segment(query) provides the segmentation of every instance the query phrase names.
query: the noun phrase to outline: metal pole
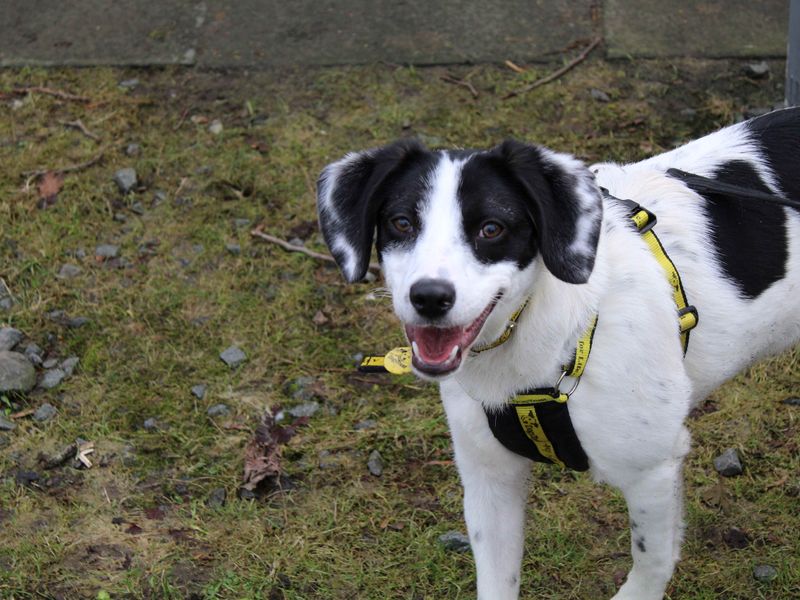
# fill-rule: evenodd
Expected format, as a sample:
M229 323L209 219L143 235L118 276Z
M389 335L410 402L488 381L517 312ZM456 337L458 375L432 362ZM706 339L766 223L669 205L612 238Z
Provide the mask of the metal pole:
M786 96L786 102L788 106L795 106L800 105L800 0L791 0L790 5L788 55L787 59Z

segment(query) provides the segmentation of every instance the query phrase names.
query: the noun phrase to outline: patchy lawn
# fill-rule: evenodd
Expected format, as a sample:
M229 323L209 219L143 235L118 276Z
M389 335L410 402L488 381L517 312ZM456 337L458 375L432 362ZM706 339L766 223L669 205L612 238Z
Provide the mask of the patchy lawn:
M373 284L345 285L332 266L251 238L252 226L324 251L315 223L314 186L319 169L345 152L415 135L430 145L489 146L509 136L537 141L590 160L638 160L734 121L747 111L772 106L782 97L783 64L775 62L769 79L750 80L736 61L606 62L591 59L561 79L508 101L501 97L552 69L541 65L523 74L495 66L419 69L391 66L303 71L207 73L190 70L0 70L0 275L16 303L0 319L42 348L42 359L80 357L75 373L53 389L0 399L14 430L0 433L0 598L243 598L296 599L471 598L475 588L471 555L444 550L437 538L449 530L463 530L459 489L444 418L434 388L407 377L362 376L353 371L355 353L388 348L402 339L388 301ZM800 355L797 351L760 365L719 390L691 422L695 443L686 468L688 525L682 561L670 589L669 598L785 600L800 597L798 408L780 401L799 394ZM620 495L577 475L537 465L530 500L522 598L593 599L612 596L629 565L626 519ZM282 475L239 497L245 450L267 407L304 405L319 408L282 448ZM42 463L78 438L95 443L89 469L72 460L47 470ZM711 459L729 446L738 449L746 462L744 476L719 481ZM139 183L125 196L112 179L116 170L134 167ZM231 370L218 355L233 344L246 352L244 365ZM754 580L753 567L769 564L779 573L769 584ZM69 92L85 99L12 91L37 86ZM371 475L366 464L373 449L383 455L383 474ZM58 414L40 422L30 413L47 402ZM100 244L118 245L118 257L95 258ZM445 73L470 82L478 94L441 78ZM63 178L30 174L73 166ZM208 386L202 399L190 392L199 383ZM80 268L57 278L65 263Z

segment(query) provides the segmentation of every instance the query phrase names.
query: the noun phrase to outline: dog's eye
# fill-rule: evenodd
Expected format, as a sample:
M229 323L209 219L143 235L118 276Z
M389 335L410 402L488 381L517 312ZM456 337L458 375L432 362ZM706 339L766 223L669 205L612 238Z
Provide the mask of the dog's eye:
M412 232L413 226L411 222L408 218L400 216L392 219L391 222L396 231L401 234L407 234Z
M503 231L503 227L499 223L492 221L487 221L481 228L479 232L479 237L487 239L492 239L498 237Z

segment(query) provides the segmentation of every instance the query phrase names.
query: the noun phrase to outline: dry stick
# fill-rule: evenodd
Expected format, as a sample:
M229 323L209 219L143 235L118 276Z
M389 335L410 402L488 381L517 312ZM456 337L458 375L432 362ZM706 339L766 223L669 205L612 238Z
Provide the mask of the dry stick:
M98 142L100 141L100 137L89 130L81 120L79 119L73 121L62 121L61 124L66 127L76 129L83 133L87 137L93 140Z
M443 75L439 77L445 82L466 87L470 91L474 98L478 98L479 96L478 92L474 87L469 81L457 79L449 75Z
M290 243L282 239L265 233L257 229L250 231L251 236L256 237L277 245L288 251L303 253L313 258L331 263L336 263L335 259L331 256L323 253L319 253L308 249L302 246L298 246ZM375 263L370 263L368 267L369 271L380 272L380 265Z
M586 59L593 49L601 43L602 38L598 37L593 40L576 58L551 74L540 79L527 86L511 92L503 97L504 100L526 93L536 88L546 84L562 76L581 62Z
M107 148L105 148L92 158L84 162L53 169L49 169L23 172L22 175L28 177L24 188L27 190L35 179L44 175L49 172L61 173L65 173L81 171L94 165L101 161L104 157Z
M24 94L37 93L53 96L64 100L87 103L91 102L91 98L72 94L59 90L51 88L39 86L31 86L33 87L13 88L12 93L20 95Z
M505 60L504 63L507 67L516 72L522 74L526 72L528 70L522 67L521 67L510 60Z

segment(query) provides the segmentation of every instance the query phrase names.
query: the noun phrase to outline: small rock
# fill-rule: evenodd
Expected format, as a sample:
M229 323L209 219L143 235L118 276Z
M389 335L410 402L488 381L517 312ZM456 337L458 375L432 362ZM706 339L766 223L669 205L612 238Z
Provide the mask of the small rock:
M38 481L40 477L37 472L25 470L20 469L16 472L15 477L18 484L23 485L29 485L33 483Z
M297 237L293 237L287 242L293 246L298 247L304 247L305 243L301 238Z
M222 122L218 119L214 119L210 124L208 128L209 132L214 135L218 135L222 133L224 128Z
M207 386L204 384L197 384L191 388L191 392L198 400L203 400L206 394Z
M221 403L210 406L207 410L207 416L213 417L226 416L230 414L230 410L228 406L222 403Z
M0 431L12 431L16 428L16 424L12 421L8 419L0 412Z
M74 257L81 260L85 258L86 256L86 252L84 248L79 248L74 251Z
M302 401L309 401L316 397L314 387L316 383L316 378L309 376L301 376L285 385L285 392L295 400Z
M75 329L82 327L90 323L90 318L81 316L71 318L66 322L66 326L70 328Z
M147 431L156 431L159 427L158 421L154 418L150 417L143 422L143 428Z
M7 351L11 350L20 342L23 337L22 332L14 328L9 327L0 328L0 351Z
M49 358L42 363L42 367L45 369L51 369L57 366L59 361L55 358Z
M57 409L52 405L48 403L44 403L34 412L33 417L37 422L44 422L54 417L57 413Z
M77 277L83 271L80 267L76 265L68 263L64 263L61 267L57 275L58 279L71 279Z
M105 259L109 259L116 258L119 253L119 246L110 244L102 244L95 247L95 256L101 258Z
M2 291L0 291L0 310L7 311L11 310L14 304L13 300L10 296L2 295Z
M591 98L599 102L607 103L611 101L611 99L607 93L599 89L592 88L590 91Z
M125 89L134 89L139 85L140 81L136 78L124 80L119 82L118 87Z
M783 400L782 403L787 405L794 406L800 406L800 397L790 397Z
M307 402L290 408L285 411L296 418L307 417L311 417L319 410L320 406L318 402L315 402Z
M59 368L53 368L45 371L43 376L39 383L39 387L46 389L51 389L59 385L63 381L66 376L65 372Z
M23 354L7 351L0 351L0 393L5 392L29 392L36 384L36 373L31 363Z
M370 455L368 459L367 466L369 471L372 475L377 477L382 475L384 468L384 462L381 455L378 450L373 450Z
M80 360L77 356L72 356L64 360L60 365L60 369L63 370L68 377L72 375Z
M24 354L33 365L38 366L42 364L42 358L43 350L38 345L34 343L29 343L24 350Z
M220 488L216 488L210 492L208 499L206 501L206 505L211 508L220 508L224 506L226 502L226 492L225 488L221 487Z
M251 224L251 220L247 218L236 218L232 220L234 225L237 229L245 228L247 227Z
M235 368L242 364L247 358L246 354L241 349L234 345L228 348L219 355L220 359L230 367Z
M373 419L366 419L359 422L354 425L354 430L364 430L373 428L377 426L377 421Z
M131 203L130 209L132 212L140 216L145 214L145 209L142 203L138 201Z
M243 487L239 489L238 495L241 500L250 500L250 501L254 500L258 497L255 492Z
M438 539L440 544L447 550L457 552L464 552L470 550L470 544L468 536L458 531L450 531L440 535Z
M126 194L133 190L136 186L138 182L137 174L134 168L124 168L119 170L114 174L113 179L117 185L121 193Z
M154 192L153 198L150 204L151 208L155 208L167 200L167 196L165 192L160 190Z
M747 64L744 68L744 73L749 77L753 79L760 79L768 77L770 73L770 66L764 61L759 61L761 62Z
M125 154L129 157L136 157L140 155L141 151L141 146L136 143L131 143L126 146L125 150Z
M753 570L753 577L758 581L764 583L768 583L772 581L777 578L778 572L776 568L770 565L756 565Z
M377 275L373 272L369 270L365 273L365 274L362 280L363 281L369 283L373 283L377 281Z
M735 449L731 448L726 450L719 456L714 459L713 463L715 468L720 475L727 477L731 477L739 475L743 473L743 467L737 452Z
M233 255L240 255L241 253L241 248L240 244L236 243L226 243L225 245L225 249L230 253Z

